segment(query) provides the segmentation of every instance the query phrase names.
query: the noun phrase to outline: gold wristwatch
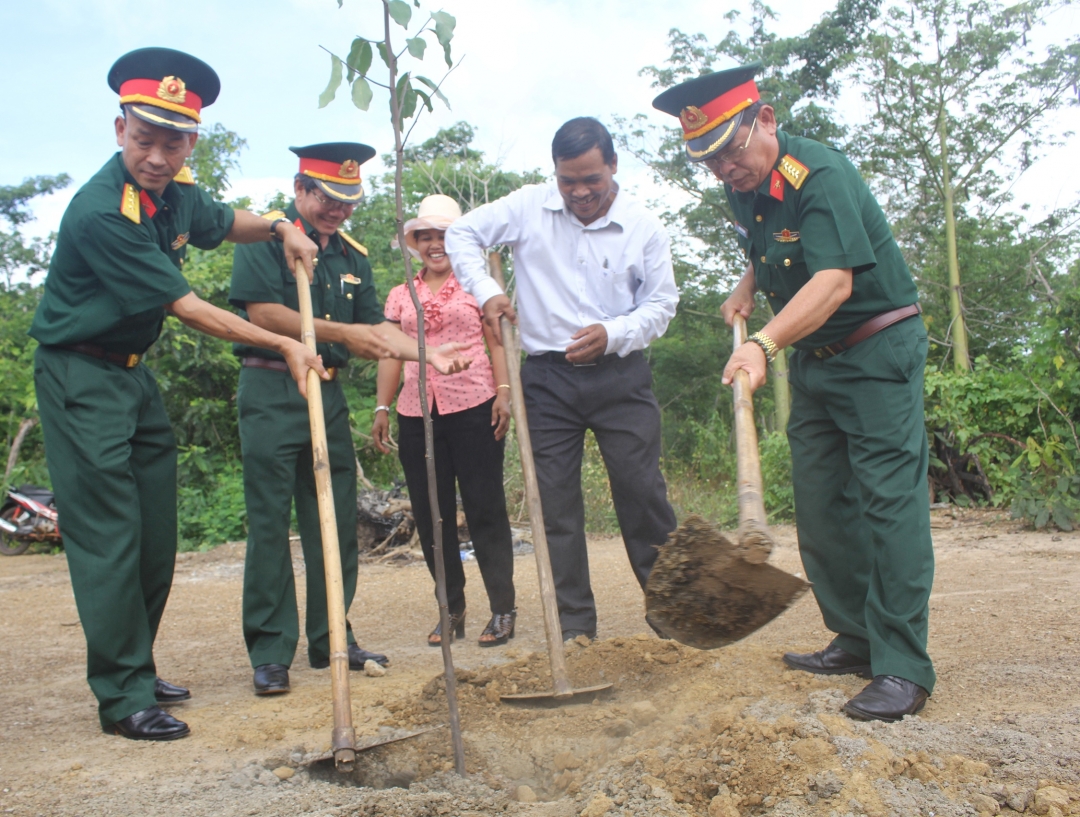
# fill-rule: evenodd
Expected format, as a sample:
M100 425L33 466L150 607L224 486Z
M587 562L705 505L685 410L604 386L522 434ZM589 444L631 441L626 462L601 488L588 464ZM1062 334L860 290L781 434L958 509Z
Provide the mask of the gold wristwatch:
M754 343L762 349L766 357L767 363L772 363L775 359L778 349L776 343L768 336L761 332L756 332L748 337L746 341Z

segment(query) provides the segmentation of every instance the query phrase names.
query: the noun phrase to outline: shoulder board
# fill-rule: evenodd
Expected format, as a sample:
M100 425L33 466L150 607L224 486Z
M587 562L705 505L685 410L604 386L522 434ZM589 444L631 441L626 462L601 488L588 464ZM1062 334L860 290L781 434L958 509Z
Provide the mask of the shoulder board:
M141 223L141 211L139 194L135 187L129 183L125 183L122 193L120 205L120 210L121 214L137 225Z
M195 181L192 171L189 166L185 166L174 176L173 181L181 184L194 185Z
M358 242L353 238L342 230L338 230L338 233L341 238L363 256L368 256L368 251L366 247Z
M263 214L261 217L267 220L272 221L283 218L286 218L286 214L282 211L278 210L273 210Z
M788 153L780 161L778 170L796 190L800 189L810 173L809 169Z

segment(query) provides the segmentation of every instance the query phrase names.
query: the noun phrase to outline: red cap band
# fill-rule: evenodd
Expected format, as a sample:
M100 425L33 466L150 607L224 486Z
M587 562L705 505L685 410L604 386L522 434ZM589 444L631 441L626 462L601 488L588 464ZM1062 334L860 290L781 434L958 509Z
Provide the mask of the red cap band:
M351 185L361 185L360 167L359 163L353 159L349 159L344 162L338 162L307 158L301 158L299 170L302 174L333 183Z
M692 106L683 109L679 118L684 131L684 141L703 135L759 100L760 95L755 82L751 80L728 91L700 108Z
M183 81L175 77L166 77L160 80L148 79L132 79L122 83L119 91L121 104L132 103L142 103L183 114L199 122L202 100L198 95L187 89Z

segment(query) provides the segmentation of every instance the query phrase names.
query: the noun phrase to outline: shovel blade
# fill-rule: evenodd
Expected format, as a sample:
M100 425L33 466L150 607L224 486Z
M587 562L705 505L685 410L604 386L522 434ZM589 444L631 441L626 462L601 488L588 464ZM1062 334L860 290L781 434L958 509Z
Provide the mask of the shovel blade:
M684 644L700 649L715 649L742 639L779 615L810 587L807 582L766 563L755 564L742 559L742 551L700 517L690 516L661 548L646 587L646 608L648 617L666 634Z
M433 727L430 727L406 734L389 737L365 737L357 739L357 744L353 748L357 754L393 743L414 738L445 727L444 723ZM333 751L328 751L309 759L301 765L310 766L334 759L335 755Z
M513 703L536 703L553 702L557 704L571 701L574 697L599 693L613 688L612 682L581 688L574 688L570 690L569 694L565 693L560 694L553 691L506 694L500 696L501 701Z

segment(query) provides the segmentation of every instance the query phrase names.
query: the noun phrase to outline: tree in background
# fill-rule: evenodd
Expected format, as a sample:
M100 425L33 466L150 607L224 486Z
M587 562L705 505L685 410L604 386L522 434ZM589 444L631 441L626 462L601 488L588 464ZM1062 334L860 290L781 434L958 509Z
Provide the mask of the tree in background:
M874 176L903 239L904 251L932 304L948 297L947 333L955 369L971 370L968 332L979 331L984 349L1021 314L1027 296L1022 285L1033 243L1026 241L1024 220L1007 211L1014 182L1032 165L1046 146L1060 143L1069 135L1056 128L1052 113L1074 100L1080 75L1080 42L1076 38L1038 48L1028 39L1035 28L1044 28L1071 0L1032 0L1007 7L988 0L912 0L889 8L858 54L855 77L873 109L850 147L862 160L862 171Z

